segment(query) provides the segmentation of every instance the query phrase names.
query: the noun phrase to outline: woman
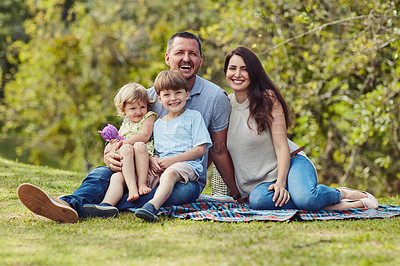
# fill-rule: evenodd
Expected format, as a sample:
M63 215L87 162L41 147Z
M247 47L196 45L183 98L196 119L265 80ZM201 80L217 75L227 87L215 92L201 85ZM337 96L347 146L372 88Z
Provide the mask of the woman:
M238 47L228 54L225 61L224 71L228 85L233 89L234 94L229 95L232 109L228 131L227 144L235 169L235 181L240 194L234 198L249 198L250 206L255 209L302 209L307 210L365 208L378 208L378 202L371 194L347 188L331 188L324 185L318 185L316 170L304 152L298 152L299 147L287 138L287 129L290 125L290 119L289 108L278 89L269 78L256 55L246 47Z

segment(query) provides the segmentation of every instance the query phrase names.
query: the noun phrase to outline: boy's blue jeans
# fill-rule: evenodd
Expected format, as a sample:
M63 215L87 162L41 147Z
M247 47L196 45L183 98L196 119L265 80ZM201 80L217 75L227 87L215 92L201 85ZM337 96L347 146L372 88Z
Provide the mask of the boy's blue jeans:
M318 185L317 174L314 167L310 161L305 157L299 155L292 158L287 181L287 189L289 192L291 198L289 202L281 207L275 207L275 204L272 200L275 191L268 191L269 186L276 182L268 182L262 183L255 187L250 194L249 199L250 206L254 209L270 210L279 209L291 209L314 210L320 210L324 207L334 204L339 203L341 199L341 195L339 191L334 188L331 188L324 185Z
M99 204L103 199L108 188L111 176L114 172L109 168L104 166L100 166L91 171L84 180L79 188L71 195L61 197L60 199L65 201L71 205L78 213L80 218L82 215L82 208L84 204ZM176 183L171 195L163 205L164 206L189 204L197 200L200 194L200 185L196 182L190 182L186 183ZM120 210L124 210L128 208L137 208L141 207L151 199L152 199L157 188L156 186L150 193L140 196L138 200L131 202L127 202L128 193L125 193L121 200L120 200L116 206Z

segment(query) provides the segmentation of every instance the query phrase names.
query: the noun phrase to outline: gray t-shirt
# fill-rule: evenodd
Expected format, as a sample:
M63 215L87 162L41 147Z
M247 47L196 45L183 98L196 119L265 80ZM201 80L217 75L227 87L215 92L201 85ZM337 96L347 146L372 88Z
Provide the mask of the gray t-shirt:
M196 110L200 112L203 118L209 133L222 131L228 127L230 111L230 105L229 100L225 91L215 84L196 75L196 79L193 87L190 92L189 98L186 103L185 107L188 109ZM208 150L202 161L203 171L201 175L199 176L200 192L204 189L207 180L206 169L207 171L208 154ZM155 112L161 117L165 116L168 112L157 99L152 109ZM153 86L152 88L148 89L148 92L153 99L156 99L156 94Z

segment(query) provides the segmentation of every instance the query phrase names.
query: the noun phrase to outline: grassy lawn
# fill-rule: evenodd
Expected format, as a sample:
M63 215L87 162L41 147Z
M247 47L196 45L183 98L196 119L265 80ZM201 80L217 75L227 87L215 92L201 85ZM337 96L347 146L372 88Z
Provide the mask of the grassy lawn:
M79 186L85 174L27 165L0 159L0 265L190 265L257 265L261 264L296 265L400 265L400 218L360 220L297 222L262 222L236 223L202 222L169 218L163 217L159 223L149 223L143 222L130 213L123 213L116 219L84 219L75 224L59 224L33 214L20 203L16 194L16 190L20 183L28 182L43 188L53 196L71 193ZM378 199L380 204L400 204L399 196Z

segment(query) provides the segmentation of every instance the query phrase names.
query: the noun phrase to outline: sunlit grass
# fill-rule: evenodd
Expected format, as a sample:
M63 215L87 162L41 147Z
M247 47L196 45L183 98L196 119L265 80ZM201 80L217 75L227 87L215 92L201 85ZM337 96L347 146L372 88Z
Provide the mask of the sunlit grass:
M400 263L400 248L399 244L400 228L399 218L358 220L274 222L224 223L207 221L203 222L162 217L159 223L147 223L137 219L132 213L122 213L117 219L84 219L75 224L60 224L33 214L20 203L16 194L17 186L26 181L41 187L54 196L72 193L80 184L86 174L58 170L46 167L37 167L0 159L0 265L166 265L255 265L259 264L284 265L368 265L372 264L393 265ZM400 204L399 197L389 197L379 199L380 204Z

